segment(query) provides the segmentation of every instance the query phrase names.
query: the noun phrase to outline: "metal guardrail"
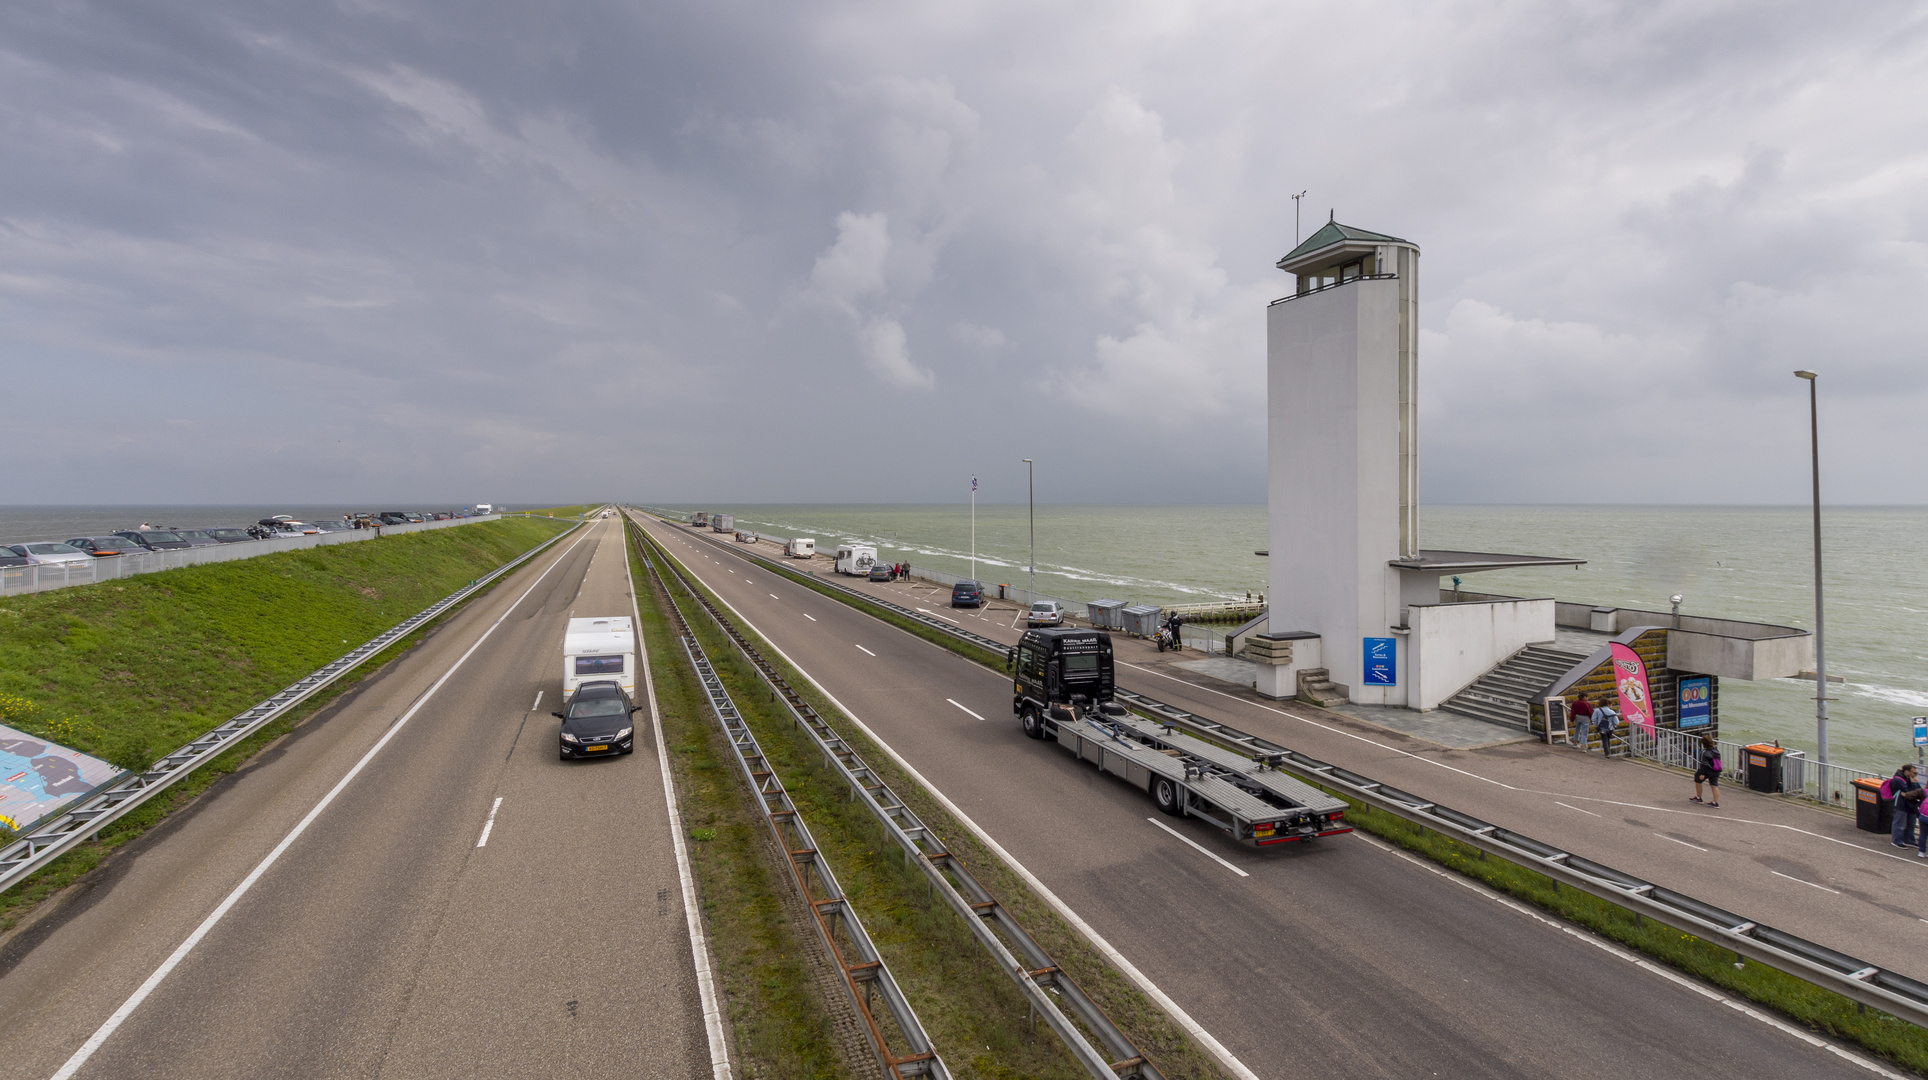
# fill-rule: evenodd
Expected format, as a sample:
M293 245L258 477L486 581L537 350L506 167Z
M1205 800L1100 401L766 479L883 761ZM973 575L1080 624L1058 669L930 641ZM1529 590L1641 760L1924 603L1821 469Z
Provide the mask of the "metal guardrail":
M786 856L793 882L813 915L820 938L834 960L851 1001L863 1021L879 1064L890 1078L933 1077L948 1080L951 1075L865 929L789 795L672 599L669 613L682 648L698 676L714 716L727 737L746 784L756 793L759 809ZM873 1008L874 996L880 996L909 1053L900 1054L893 1050ZM644 552L644 565L669 594L653 560Z
M1162 1080L1162 1074L1092 1000L1076 984L944 844L783 677L778 669L674 566L674 560L651 540L673 575L752 664L799 724L904 852L907 861L915 859L934 889L965 923L995 961L1091 1075L1106 1080ZM1063 998L1065 1006L1105 1045L1101 1054L1050 996L1054 993Z
M1480 819L1145 696L1120 689L1116 697L1154 717L1248 753L1320 785L1339 790L1365 804L1431 829L1666 925L1716 943L1740 955L1921 1026L1928 1027L1928 984L1785 932ZM916 611L836 583L810 577L810 583L837 590L1002 655L1008 646Z
M152 767L139 773L122 773L49 818L36 823L24 836L0 850L0 892L15 885L247 737L333 684L338 679L576 530L570 529L558 534L407 619L327 665L156 761Z

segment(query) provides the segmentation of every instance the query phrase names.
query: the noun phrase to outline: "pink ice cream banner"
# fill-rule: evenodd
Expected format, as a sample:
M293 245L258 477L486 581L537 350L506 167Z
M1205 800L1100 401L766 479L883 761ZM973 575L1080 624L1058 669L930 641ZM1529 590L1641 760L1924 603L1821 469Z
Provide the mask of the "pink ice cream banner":
M15 830L27 828L119 774L120 770L110 763L0 724L0 822Z
M1624 719L1643 728L1651 735L1655 729L1652 699L1647 673L1643 661L1634 650L1627 645L1616 642L1610 644L1610 657L1619 704L1619 711Z

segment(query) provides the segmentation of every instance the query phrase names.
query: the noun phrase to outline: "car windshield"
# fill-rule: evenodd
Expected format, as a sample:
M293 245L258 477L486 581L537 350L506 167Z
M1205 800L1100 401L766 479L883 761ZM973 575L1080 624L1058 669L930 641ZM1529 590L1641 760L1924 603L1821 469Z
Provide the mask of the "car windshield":
M576 702L571 709L570 716L571 720L595 717L609 717L626 715L627 709L622 700L618 698L594 698Z
M181 542L181 537L174 532L164 531L149 531L144 534L148 542Z
M199 539L208 538L208 534L204 531L200 530L178 530L175 535L184 539Z
M245 537L246 533L242 530L233 528L210 529L206 531L210 537L221 539L227 539L241 537Z
M972 591L976 591L979 587L977 583L973 581L958 582L954 587L954 591L962 591L967 592Z
M43 555L81 553L79 549L65 543L39 543L26 545L29 553Z
M1031 606L1031 611L1044 612L1052 612L1056 610L1056 604L1051 602L1034 602Z

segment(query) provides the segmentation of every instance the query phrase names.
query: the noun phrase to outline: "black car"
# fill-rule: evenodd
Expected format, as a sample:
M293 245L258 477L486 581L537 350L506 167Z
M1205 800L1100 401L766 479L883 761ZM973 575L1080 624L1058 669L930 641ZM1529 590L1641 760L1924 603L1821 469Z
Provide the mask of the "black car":
M409 523L408 515L398 511L390 511L379 514L377 520L384 525L399 525Z
M145 551L185 550L195 546L171 531L161 530L129 530L117 532L113 535L130 541Z
M630 716L641 707L632 705L619 683L612 681L595 681L581 684L566 711L552 713L563 721L559 734L559 757L564 760L632 753L634 748L633 723Z
M67 539L66 543L96 557L110 557L142 550L132 543L118 536L93 536Z
M28 556L17 553L10 547L0 547L0 568L24 567L32 564L32 559Z
M218 527L204 530L208 536L222 543L232 543L247 542L254 539L245 529L232 527Z
M194 547L204 547L217 546L222 542L217 538L213 537L208 530L196 529L177 529L172 530L176 536L187 542Z
M956 607L968 606L981 608L984 602L981 587L978 582L970 580L963 580L954 584L951 599L951 606Z

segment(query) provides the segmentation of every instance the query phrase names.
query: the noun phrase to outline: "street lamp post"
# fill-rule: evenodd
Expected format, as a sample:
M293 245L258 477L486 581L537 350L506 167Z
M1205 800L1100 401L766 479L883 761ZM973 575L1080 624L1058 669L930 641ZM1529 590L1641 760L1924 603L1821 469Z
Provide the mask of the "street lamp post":
M1811 448L1812 460L1812 502L1814 569L1814 589L1816 613L1815 632L1815 663L1817 734L1817 761L1824 765L1828 763L1827 698L1826 692L1827 680L1825 657L1820 492L1819 482L1817 373L1803 370L1794 372L1797 378L1807 381L1810 391Z
M1021 459L1027 466L1030 532L1029 583L1028 591L1030 601L1035 601L1035 487L1033 459Z

